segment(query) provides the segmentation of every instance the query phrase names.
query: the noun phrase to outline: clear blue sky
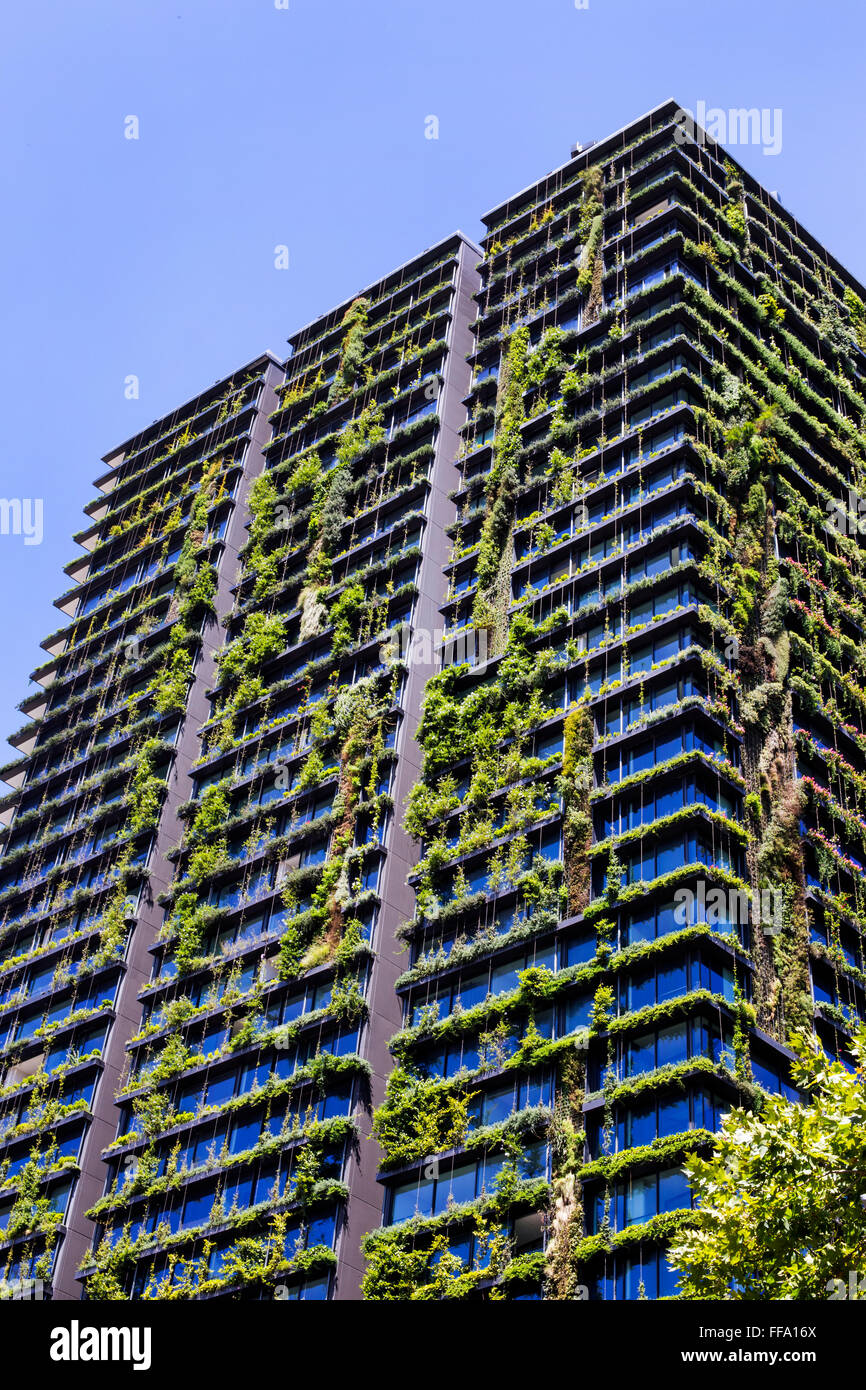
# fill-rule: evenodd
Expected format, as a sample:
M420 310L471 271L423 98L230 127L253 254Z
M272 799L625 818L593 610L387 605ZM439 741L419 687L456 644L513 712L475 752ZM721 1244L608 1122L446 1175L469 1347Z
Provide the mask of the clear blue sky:
M687 0L560 0L289 0L286 10L267 0L43 0L6 7L3 29L0 161L4 215L0 496L44 498L44 541L38 546L1 534L0 739L24 722L14 706L27 693L40 639L62 622L51 601L67 586L60 567L79 553L72 543L103 454L143 426L268 347L282 356L289 332L458 227L477 238L480 214L567 159L573 141L603 137L671 95L686 106L782 108L784 144L776 157L749 146L733 152L860 279L866 277L863 141L865 20L862 0L728 0L720 7ZM289 246L290 269L274 269L275 245ZM140 400L124 399L124 378L140 378ZM139 117L140 140L124 139L124 118ZM428 115L439 117L439 140L424 139Z

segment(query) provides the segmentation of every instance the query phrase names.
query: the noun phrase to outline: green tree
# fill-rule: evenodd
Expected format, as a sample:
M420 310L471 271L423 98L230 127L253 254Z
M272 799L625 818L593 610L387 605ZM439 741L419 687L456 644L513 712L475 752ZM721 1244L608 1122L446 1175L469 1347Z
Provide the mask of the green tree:
M695 1225L678 1235L669 1252L670 1261L681 1273L680 1290L687 1299L810 1300L846 1296L851 1272L866 1275L866 1028L861 1027L852 1044L854 1070L828 1059L809 1035L796 1035L791 1042L795 1049L794 1078L808 1099L801 1105L773 1095L758 1113L735 1109L726 1117L709 1161L690 1155L685 1164L697 1205Z

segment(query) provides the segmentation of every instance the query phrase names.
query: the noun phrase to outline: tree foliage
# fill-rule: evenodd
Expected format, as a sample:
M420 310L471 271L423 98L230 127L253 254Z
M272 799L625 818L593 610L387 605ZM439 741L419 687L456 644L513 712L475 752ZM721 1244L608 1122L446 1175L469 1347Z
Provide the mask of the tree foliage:
M735 1108L725 1119L712 1156L707 1160L690 1155L685 1164L697 1202L696 1225L679 1236L669 1252L669 1259L682 1273L680 1288L686 1299L801 1300L824 1298L848 1284L851 1271L863 1271L866 1254L866 1130L866 1028L861 1028L852 1044L856 1069L829 1060L805 1033L793 1039L798 1058L793 1065L795 1081L808 1097L802 1105L774 1095L757 1114Z

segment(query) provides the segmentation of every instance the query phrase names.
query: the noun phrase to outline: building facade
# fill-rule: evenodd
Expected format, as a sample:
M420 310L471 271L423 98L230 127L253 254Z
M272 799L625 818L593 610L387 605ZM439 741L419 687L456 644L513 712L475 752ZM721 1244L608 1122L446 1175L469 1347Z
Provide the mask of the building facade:
M142 1027L139 994L152 973L148 949L163 923L157 897L174 879L168 855L181 832L176 809L190 796L189 770L197 757L196 720L206 713L205 692L213 677L213 651L222 641L216 614L226 598L244 533L244 500L252 477L259 469L281 364L265 356L144 431L106 459L97 498L86 507L90 522L75 538L87 554L66 568L73 584L57 602L66 623L42 644L48 658L32 675L39 690L21 704L30 721L11 741L21 755L2 772L15 791L5 802L11 820L2 863L2 984L0 1103L3 1185L0 1200L4 1281L13 1290L32 1279L58 1299L80 1298L77 1270L93 1243L93 1223L85 1214L106 1189L102 1151L117 1138L114 1096L126 1071L126 1041Z
M670 102L489 213L452 553L442 670L428 685L419 735L425 759L408 820L420 843L409 967L397 982L405 1013L377 1131L383 1148L384 1226L368 1239L368 1298L656 1299L677 1290L665 1246L691 1214L683 1157L706 1148L722 1114L771 1090L795 1097L789 1069L791 1033L814 1028L828 1053L844 1056L846 1030L863 1014L863 566L856 500L862 493L865 322L861 287L752 179L698 132L685 144L677 106Z
M9 766L0 893L0 1245L6 1280L41 1279L53 1298L632 1299L676 1292L665 1246L691 1214L683 1157L707 1149L724 1111L774 1090L792 1097L790 1037L808 1029L836 1056L863 1010L864 595L860 523L866 330L863 289L770 195L698 130L686 141L672 101L590 148L486 216L483 250L457 233L294 335L286 362L265 355L110 455L61 607L70 622L49 640Z
M20 1007L9 1012L12 1160L7 1175L10 1233L23 1253L8 1262L7 1282L41 1277L55 1297L215 1297L242 1288L293 1299L357 1298L362 1272L361 1236L382 1218L369 1116L383 1097L390 1035L399 1027L397 927L411 912L411 842L394 813L418 775L412 718L428 669L407 663L410 622L423 631L439 621L463 403L469 383L470 316L480 250L458 234L294 335L288 363L267 359L244 370L243 402L224 383L124 446L101 481L109 496L92 507L94 558L77 573L47 709L17 739L27 758L7 774L26 779L8 841L10 1002L24 981ZM124 771L91 794L92 763L80 772L90 796L73 815L89 857L95 832L105 847L86 905L73 872L79 841L67 839L55 855L54 807L71 799L69 687L77 679L90 701L97 682L81 643L97 639L114 724L88 707L72 726ZM32 877L43 866L81 908L59 954L22 938L34 919ZM66 1065L80 1033L105 1080L82 1098ZM97 976L68 962L87 951L84 926L110 936L113 954ZM60 974L89 984L98 1023L111 1010L123 1021L98 1038L78 983L59 991ZM29 1198L36 1182L34 1134L39 1134L43 1238L37 1238ZM53 925L63 904L58 890L38 905ZM142 821L127 868L122 828ZM24 1099L20 1071L36 1074ZM60 1113L74 1115L53 1141ZM159 593L158 622L144 624ZM58 768L45 793L43 767ZM136 917L128 945L120 926Z

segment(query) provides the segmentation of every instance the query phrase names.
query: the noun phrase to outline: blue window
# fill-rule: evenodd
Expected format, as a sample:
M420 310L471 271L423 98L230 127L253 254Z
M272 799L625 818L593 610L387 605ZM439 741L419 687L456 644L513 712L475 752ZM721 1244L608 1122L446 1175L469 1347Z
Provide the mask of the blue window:
M458 1204L472 1201L476 1194L476 1162L471 1162L452 1169L449 1173L437 1181L434 1205L434 1214L444 1211L450 1203Z
M189 1192L184 1205L183 1224L185 1228L203 1225L208 1222L214 1202L214 1191L210 1187L195 1194ZM177 1229L173 1225L172 1229ZM179 1208L177 1213L179 1217Z
M351 1112L352 1104L352 1086L350 1084L339 1088L325 1097L322 1107L322 1113L321 1118L325 1119L340 1115L346 1115Z
M568 1034L582 1028L588 1027L592 1010L592 996L588 994L578 994L567 999L562 1007L562 1034Z
M233 1178L227 1183L225 1191L225 1205L227 1212L235 1205L242 1210L250 1206L252 1201L253 1179L252 1174L241 1178Z
M332 1249L336 1231L336 1215L332 1212L330 1215L318 1218L310 1222L307 1235L307 1247L322 1245Z
M431 1215L433 1210L434 1180L419 1177L415 1182L394 1187L392 1194L392 1202L390 1220L395 1223L408 1219L418 1212L423 1215Z
M207 1092L207 1105L219 1105L231 1098L234 1094L237 1076L235 1072L230 1072L217 1079L209 1082Z
M330 1275L326 1274L321 1276L305 1280L298 1288L298 1298L303 1301L323 1301L328 1300L330 1284Z
M658 1030L657 1039L657 1066L661 1067L670 1062L682 1060L685 1028L683 1024L677 1024Z
M514 1110L515 1096L514 1084L510 1082L485 1093L481 1099L481 1123L485 1125L497 1124L508 1118Z
M253 1062L247 1065L241 1074L240 1093L243 1094L264 1085L272 1069L270 1060Z
M215 1159L220 1153L225 1142L226 1130L224 1123L215 1130L209 1126L199 1134L195 1141L191 1157L193 1166L197 1167L205 1163L212 1155Z
M237 1153L254 1147L258 1140L261 1130L261 1116L253 1119L240 1120L233 1125L229 1145L230 1152Z
M594 934L586 934L569 938L563 945L563 967L587 963L595 958L596 950L596 938Z

